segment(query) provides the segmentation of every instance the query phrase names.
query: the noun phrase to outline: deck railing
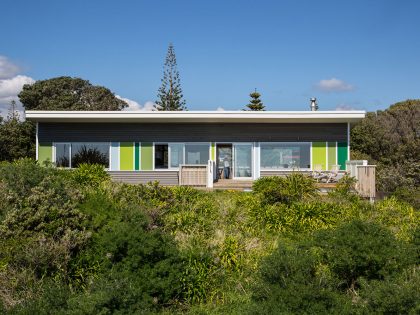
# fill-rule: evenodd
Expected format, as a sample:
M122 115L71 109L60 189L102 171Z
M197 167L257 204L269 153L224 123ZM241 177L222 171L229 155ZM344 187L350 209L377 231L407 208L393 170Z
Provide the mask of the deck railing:
M207 177L208 169L207 171L208 166L206 165L180 165L179 178L179 184L185 186L202 186L206 187L207 185Z
M357 165L357 180L356 189L361 196L366 198L370 198L372 201L376 196L376 183L375 179L376 171L376 165Z

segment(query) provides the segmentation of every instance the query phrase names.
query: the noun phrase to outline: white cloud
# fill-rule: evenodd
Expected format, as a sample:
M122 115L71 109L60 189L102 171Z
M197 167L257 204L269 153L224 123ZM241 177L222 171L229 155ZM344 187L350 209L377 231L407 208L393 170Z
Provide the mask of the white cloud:
M13 64L7 57L3 56L0 55L0 79L8 79L13 77L17 74L19 73L20 69L17 65Z
M225 111L225 109L224 108L219 106L216 110L217 111Z
M4 79L0 80L0 115L4 117L6 116L10 107L10 104L12 100L16 101L17 109L23 118L23 107L19 100L17 95L20 93L24 84L32 84L36 81L30 77L22 75L18 75L8 79Z
M355 110L357 109L352 106L347 104L341 103L343 104L338 104L335 109L337 111L348 111Z
M156 110L155 107L155 103L151 101L147 101L144 105L142 105L135 101L127 98L122 97L118 95L114 95L118 98L124 101L128 104L128 107L123 110L128 111L152 111Z
M349 91L354 90L354 86L339 79L335 78L331 78L331 79L320 80L316 85L317 88L322 91L329 92L336 92Z

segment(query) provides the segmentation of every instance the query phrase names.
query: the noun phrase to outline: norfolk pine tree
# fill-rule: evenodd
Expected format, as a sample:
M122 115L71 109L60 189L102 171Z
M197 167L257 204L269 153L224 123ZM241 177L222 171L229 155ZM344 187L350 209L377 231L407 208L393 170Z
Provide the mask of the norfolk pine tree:
M158 91L156 105L156 109L160 111L179 111L186 110L186 103L183 97L180 81L179 73L177 69L177 65L175 53L172 43L168 46L168 50L164 66L164 72L162 80L161 79L162 84Z
M254 92L250 94L251 99L249 104L247 105L245 105L249 108L245 110L256 111L264 111L265 109L265 107L262 102L260 98L261 95L255 90Z

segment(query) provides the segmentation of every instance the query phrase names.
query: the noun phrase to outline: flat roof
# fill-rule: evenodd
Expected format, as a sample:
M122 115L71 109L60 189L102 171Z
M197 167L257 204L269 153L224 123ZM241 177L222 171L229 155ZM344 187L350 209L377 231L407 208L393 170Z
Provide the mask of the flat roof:
M199 122L206 123L332 123L357 122L363 119L367 115L365 111L156 111L155 111L26 111L25 114L27 120L38 122L112 122L171 123L181 122L186 123L195 123Z

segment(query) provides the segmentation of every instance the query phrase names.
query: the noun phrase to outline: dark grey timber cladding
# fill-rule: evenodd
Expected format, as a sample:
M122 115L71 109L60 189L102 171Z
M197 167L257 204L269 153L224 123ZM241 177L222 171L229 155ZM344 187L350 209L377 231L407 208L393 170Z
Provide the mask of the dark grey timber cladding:
M145 184L149 182L158 181L162 185L169 186L173 186L178 185L178 171L109 171L112 180L115 181L133 184Z
M347 123L286 123L282 124L266 123L39 123L39 142L51 142L68 141L75 142L90 141L105 142L109 141L124 142L128 141L149 142L208 142L212 141L219 142L241 142L304 141L347 141Z

